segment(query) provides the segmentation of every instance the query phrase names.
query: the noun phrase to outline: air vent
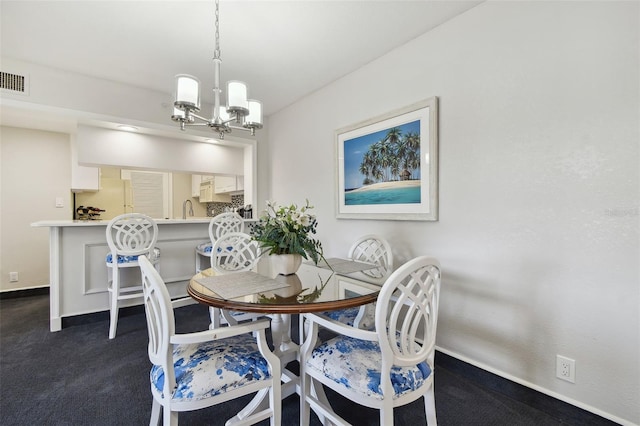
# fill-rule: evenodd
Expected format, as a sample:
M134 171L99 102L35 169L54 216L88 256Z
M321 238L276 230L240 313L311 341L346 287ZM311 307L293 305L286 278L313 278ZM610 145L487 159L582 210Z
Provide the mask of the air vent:
M27 94L27 79L25 76L21 75L3 72L0 72L0 89L3 89L23 94Z

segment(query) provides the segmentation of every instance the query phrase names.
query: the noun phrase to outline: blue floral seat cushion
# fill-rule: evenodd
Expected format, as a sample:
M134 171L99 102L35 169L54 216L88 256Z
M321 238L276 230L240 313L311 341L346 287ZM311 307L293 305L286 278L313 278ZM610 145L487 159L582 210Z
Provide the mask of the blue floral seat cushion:
M345 336L338 336L320 345L312 351L312 357L306 361L307 368L317 371L348 389L367 396L382 399L382 391L380 385L381 373L380 369L381 359L380 349L377 342L365 341ZM393 366L391 370L391 380L394 390L394 399L407 392L420 388L431 375L431 368L425 361L413 367L403 367Z
M360 307L354 307L352 308L348 308L337 310L323 312L322 315L326 316L333 320L338 321L353 328L357 316L360 310ZM374 329L374 309L369 309L365 314L360 324L360 328L370 330Z
M198 245L197 244L196 250L197 252L202 253L211 253L212 249L212 243L210 242L206 243L202 243Z
M176 387L172 399L176 402L194 400L199 400L224 393L261 380L269 379L271 375L269 371L267 362L262 356L258 349L255 339L251 334L232 337L217 341L185 345L175 345L173 352L173 356L176 380ZM153 386L161 393L164 383L164 373L161 366L153 365L150 374L150 379Z
M123 264L128 263L137 262L138 256L139 255L131 256L117 255L117 264ZM152 255L149 259L153 262L157 261L160 257L160 249L156 247L153 250ZM105 260L107 264L112 263L113 258L112 253L108 253Z
M321 314L330 318L333 320L338 321L349 326L353 326L355 319L359 312L359 306L354 308L347 308L338 310L322 312Z
M213 245L209 242L210 243L202 243L198 245L197 244L196 250L200 253L204 253L208 254L211 253ZM231 251L233 250L233 246L228 246L226 250ZM221 248L218 248L218 253L222 252Z

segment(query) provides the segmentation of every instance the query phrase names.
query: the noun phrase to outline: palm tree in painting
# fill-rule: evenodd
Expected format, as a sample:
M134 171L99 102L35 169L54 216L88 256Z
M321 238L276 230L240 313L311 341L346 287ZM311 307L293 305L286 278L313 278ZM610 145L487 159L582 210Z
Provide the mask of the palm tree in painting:
M402 133L401 128L395 127L389 130L386 135L382 141L381 154L382 152L382 165L385 169L390 168L392 163L391 159L396 156L396 147L401 139ZM385 180L390 180L388 173Z
M390 157L390 166L391 174L394 178L394 180L396 180L400 173L400 161L399 156L395 155Z
M382 163L381 158L381 149L382 141L379 141L371 145L368 152L372 154L370 160L372 168L379 168L380 164Z
M409 152L409 144L406 137L401 139L398 143L396 147L396 158L398 159L399 167L403 169L398 171L401 180L407 180L410 176L410 172L406 169L408 168L406 158Z
M404 139L407 146L407 151L404 157L405 163L404 168L411 173L411 177L414 178L412 171L417 170L420 166L420 158L419 154L420 142L420 138L419 134L412 132L406 134Z
M371 160L369 152L367 152L363 158L363 160L361 164L360 163L359 172L366 177L364 179L363 181L363 185L367 185L372 183L373 182L371 178Z
M401 179L401 180L414 179L414 172L420 168L420 135L414 132L410 132L404 135L399 127L394 127L389 130L383 139L372 144L366 152L360 165L359 172L365 176L363 183L365 185L377 182Z

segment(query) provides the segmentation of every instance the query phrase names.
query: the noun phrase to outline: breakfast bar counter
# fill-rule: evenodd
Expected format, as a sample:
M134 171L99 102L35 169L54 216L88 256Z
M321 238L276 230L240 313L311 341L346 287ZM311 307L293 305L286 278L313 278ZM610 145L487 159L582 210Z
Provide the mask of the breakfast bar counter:
M32 227L49 227L50 263L50 331L58 331L62 329L62 318L109 310L109 300L107 286L107 268L105 259L109 251L106 239L106 230L109 220L48 220L32 223ZM195 270L195 248L198 244L209 241L208 228L211 217L181 219L155 219L158 226L158 240L156 245L160 250L160 272L167 285L172 298L188 295L186 287ZM132 269L125 282L139 282L140 274L138 270ZM130 305L142 304L142 300L130 300Z

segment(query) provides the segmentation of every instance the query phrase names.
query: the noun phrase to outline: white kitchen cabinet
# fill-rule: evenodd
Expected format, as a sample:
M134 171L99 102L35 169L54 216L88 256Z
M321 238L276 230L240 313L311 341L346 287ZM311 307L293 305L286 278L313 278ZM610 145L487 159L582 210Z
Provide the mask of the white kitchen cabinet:
M215 176L215 193L219 194L223 194L241 191L244 189L244 181L243 176Z
M220 202L231 203L231 194L219 194L215 192L214 181L209 180L201 183L200 187L199 198L199 203L212 202Z
M227 193L231 192L236 191L236 176L215 176L214 183L215 181L215 193L219 194L222 193Z
M192 187L191 196L194 197L200 197L200 187L202 180L203 175L197 175L193 174L192 177Z
M95 191L100 190L100 168L82 166L78 164L78 160L77 143L75 135L72 135L70 147L71 149L71 188L72 192Z
M201 193L201 183L203 183L213 181L214 177L215 176L209 175L199 175L193 174L192 177L192 192L191 196L194 197L200 197Z
M76 164L72 164L71 183L71 189L73 192L92 191L98 191L100 188L100 169L95 167L90 167L80 166Z

